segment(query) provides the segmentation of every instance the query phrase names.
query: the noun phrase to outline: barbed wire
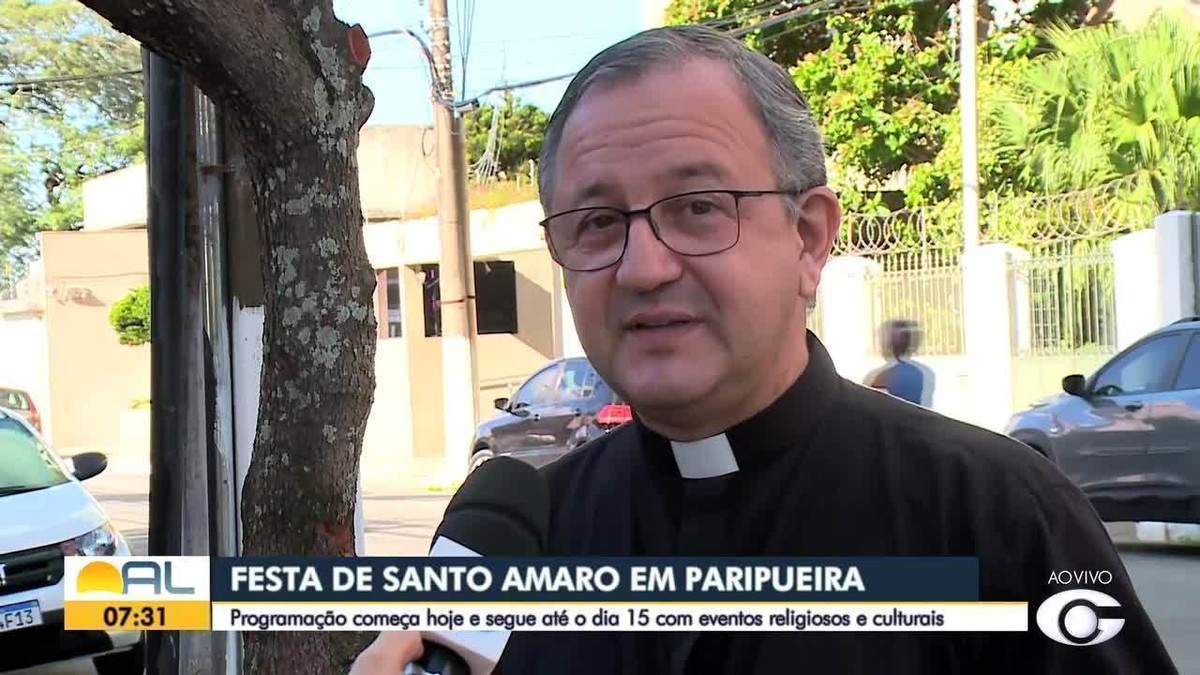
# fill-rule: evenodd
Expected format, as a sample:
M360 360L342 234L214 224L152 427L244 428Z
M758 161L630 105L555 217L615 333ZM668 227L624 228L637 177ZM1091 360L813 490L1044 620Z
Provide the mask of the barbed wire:
M1117 236L1151 227L1157 211L1151 188L1140 177L1130 176L1082 190L1046 195L1010 195L995 193L985 198L982 205L980 240L985 243L1004 243L1033 248L1086 241L1102 244ZM911 257L911 253L924 252L928 258L955 260L963 245L961 201L951 200L935 206L876 214L846 213L834 249L836 255Z

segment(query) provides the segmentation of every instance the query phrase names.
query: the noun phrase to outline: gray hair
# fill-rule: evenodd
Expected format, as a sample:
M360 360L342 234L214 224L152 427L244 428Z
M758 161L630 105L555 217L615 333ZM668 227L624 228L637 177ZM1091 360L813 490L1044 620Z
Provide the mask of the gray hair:
M778 189L802 191L825 184L827 180L823 142L804 97L785 70L764 55L750 49L737 39L710 28L696 25L685 25L649 29L610 46L591 59L569 84L559 105L549 120L540 159L538 175L540 199L544 210L548 213L555 176L555 159L566 122L586 91L595 84L617 82L635 78L656 66L702 58L716 60L731 68L738 80L745 84L753 106L757 109L774 150Z

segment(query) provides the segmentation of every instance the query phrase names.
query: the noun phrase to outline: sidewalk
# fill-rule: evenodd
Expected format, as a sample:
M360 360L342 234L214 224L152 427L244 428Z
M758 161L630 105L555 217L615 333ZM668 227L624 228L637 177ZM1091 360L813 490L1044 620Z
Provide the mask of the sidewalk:
M374 486L364 491L363 503L366 534L366 550L368 555L426 555L433 532L443 517L449 494L402 493L394 486ZM128 466L125 472L106 472L86 482L87 487L128 541L135 554L144 554L147 545L149 473L145 470L131 472Z
M382 467L364 466L362 473L362 481L364 496L382 493L386 494L421 495L452 495L457 486L447 484L432 471L417 474L409 467L394 466ZM110 458L108 466L103 475L127 476L131 478L140 476L148 478L150 474L150 467L148 463L118 458ZM79 454L73 452L65 454Z

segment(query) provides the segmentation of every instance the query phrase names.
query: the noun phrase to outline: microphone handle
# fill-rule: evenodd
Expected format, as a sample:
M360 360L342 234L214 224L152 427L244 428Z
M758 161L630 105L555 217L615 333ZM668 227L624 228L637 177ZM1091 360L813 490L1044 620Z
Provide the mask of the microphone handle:
M469 667L461 657L439 644L425 641L424 646L424 654L418 661L411 663L405 671L405 675L471 675Z

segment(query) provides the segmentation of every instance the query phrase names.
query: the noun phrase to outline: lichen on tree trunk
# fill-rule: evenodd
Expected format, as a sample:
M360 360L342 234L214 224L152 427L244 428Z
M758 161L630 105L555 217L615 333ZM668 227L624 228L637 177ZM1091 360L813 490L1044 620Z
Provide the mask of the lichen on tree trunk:
M304 555L349 556L355 553L353 525L360 448L374 389L375 322L371 302L375 281L363 244L358 209L347 206L358 201L354 162L309 148L296 147L291 154L267 156L247 155L256 179L255 209L266 216L261 228L266 286L263 365L256 446L243 490L243 542L245 555ZM332 649L312 634L260 633L245 635L247 668L254 673L321 673L345 671L346 648Z
M365 250L356 157L360 130L374 103L362 81L367 55L364 33L335 19L331 0L82 0L87 5L148 48L182 66L233 121L248 165L237 169L252 180L265 286L263 366L255 448L242 494L243 550L246 555L351 556L355 551L353 526L359 458L374 389L375 324L372 299L376 280ZM344 633L250 633L243 634L246 671L258 675L345 672L363 637Z

